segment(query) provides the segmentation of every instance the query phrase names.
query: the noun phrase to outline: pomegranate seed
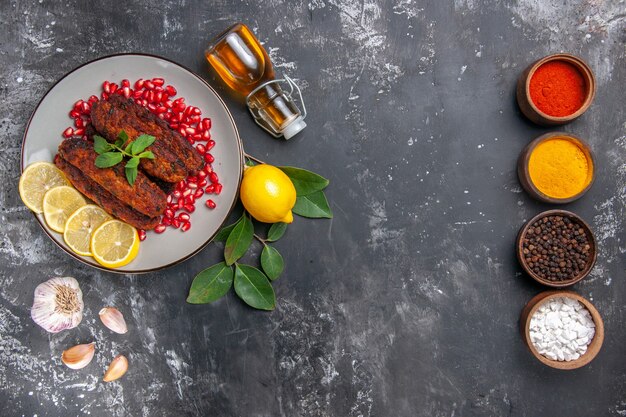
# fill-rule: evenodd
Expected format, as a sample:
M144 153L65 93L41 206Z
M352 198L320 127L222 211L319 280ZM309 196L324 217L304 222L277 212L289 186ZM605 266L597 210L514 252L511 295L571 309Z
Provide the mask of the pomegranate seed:
M179 220L177 219L173 219L172 222L171 226L177 229L179 228L181 224Z
M190 123L194 124L195 123L199 123L201 118L199 115L194 115L190 117L189 118ZM202 128L200 127L199 127L200 129Z
M191 195L186 196L184 200L186 206L187 205L193 205L195 202L195 198L193 194L189 194Z
M186 109L186 105L183 103L181 102L177 104L175 102L174 106L174 110L178 111L176 112L184 112ZM181 114L181 120L182 118L182 113Z
M200 154L204 154L206 151L206 147L204 145L200 144L198 144L197 146L196 144L196 149Z
M138 79L135 83L134 85L137 90L141 89L142 88L144 84L144 80L142 79Z
M188 231L191 227L191 226L190 222L186 222L181 225L181 230L184 232Z
M207 174L210 174L213 170L211 165L210 164L206 164L203 169Z
M109 96L108 93L103 92L101 95L101 99L103 100L107 100Z
M169 100L168 100L164 102L165 107L171 109L173 106L173 102Z
M184 205L184 198L183 200L182 198L178 200L177 205L177 209L182 209Z
M183 190L185 188L185 184L186 185L184 180L182 180L177 183L177 187L176 188L180 190Z
M207 145L206 143L207 151L212 149L215 145L215 141L213 140L208 140Z
M201 115L202 112L201 111L198 107L193 107L193 114L195 115L199 115L197 116Z
M109 94L111 94L115 93L118 88L118 85L114 83L111 83L110 86L110 90Z
M169 96L175 96L177 93L177 91L173 86L169 85L167 86L166 86L165 90Z
M221 193L223 187L222 184L218 184L220 183L216 184L215 185L215 194L218 195Z
M209 141L211 139L211 135L209 130L204 130L202 134L202 140L207 141Z
M98 97L95 95L91 95L88 100L90 102L95 102L99 101Z
M63 132L63 136L66 138L70 138L73 134L74 131L73 130L71 127L69 127Z
M187 188L183 191L183 197L187 197L188 196L192 193L191 189Z
M215 189L215 185L213 184L211 184L206 187L205 192L208 194L214 193Z
M195 135L196 133L196 132L195 128L189 127L188 126L185 130L186 134L189 135Z
M184 104L185 99L182 97L181 97L174 100L174 104L176 105L180 105L178 104L182 103Z
M80 117L80 113L78 111L74 110L73 110L69 112L69 116L74 119Z
M121 86L124 87L130 87L130 83L128 79L123 79L121 82Z
M89 114L91 109L91 107L88 102L83 102L82 106L82 110L81 108L83 114Z
M144 83L145 88L149 90L155 89L154 88L155 86L153 82L146 80Z
M177 130L179 128L179 124L177 123L172 122L171 124L170 122L170 127L175 130Z
M172 219L167 217L164 217L161 222L163 225L167 226L171 225Z
M176 198L180 198L182 194L180 191L181 190L176 190L173 192L173 196Z
M155 92L153 91L149 91L148 96L147 98L148 102L153 103L155 102Z
M219 179L216 173L215 172L211 172L208 176L208 177L212 184L213 183L215 184L219 182Z
M194 134L196 135L191 135L191 140L192 138L194 142L197 141L201 141L202 139L202 135L200 134Z
M181 221L185 221L185 222L190 220L190 215L186 213L181 213L180 215L179 213L178 219Z
M184 204L183 207L187 212L192 213L195 211L195 206L192 204Z
M105 93L109 94L110 92L110 83L108 81L104 81L102 85L102 88Z
M157 105L152 104L148 104L148 109L152 112L156 112L157 107L155 106Z
M213 163L214 161L214 157L208 152L204 154L204 160L208 163Z
M164 106L158 106L157 108L156 106L156 111L158 114L162 114L166 112L167 110L168 109ZM165 115L164 116L165 118Z
M198 181L197 177L193 176L191 176L187 178L187 182L190 183L196 183Z
M122 93L125 98L129 98L131 94L131 90L128 86L124 86L122 90Z
M142 97L143 93L143 91L141 90L135 90L133 93L133 98L138 99L140 99Z
M201 198L204 193L204 190L202 188L198 188L194 194L194 197L197 201L197 199Z
M138 236L140 241L144 241L146 238L146 231L141 229L139 229L138 232Z
M189 189L194 190L198 188L198 184L196 183L189 183L188 185Z
M142 94L142 98L144 99L148 99L149 97L150 91L148 90L144 90Z
M166 201L168 205L171 204L172 200L172 195L168 195L166 199Z
M210 199L206 201L206 206L210 209L215 209L216 207L216 203L212 200Z
M82 136L84 134L84 130L83 128L79 128L75 130L74 131L74 135L77 136Z
M207 179L205 178L204 178L200 180L198 184L199 187L205 187L208 183Z
M158 224L155 228L154 231L159 234L164 232L166 228L166 225L162 224Z
M154 102L159 103L161 103L163 97L163 93L159 91L154 96Z
M202 120L202 125L204 130L208 130L211 128L212 124L211 119L209 118L205 118L203 119Z
M155 86L162 86L164 83L164 79L162 78L154 78L153 77L152 82Z
M158 117L162 120L166 119L165 118L165 115L163 113L159 113L158 115L157 113L157 117Z
M164 213L164 215L166 218L170 218L174 217L174 211L170 209L166 209Z
M142 100L141 101L141 105L144 107L146 107L148 103L148 100L144 99Z
M77 128L83 128L84 126L84 122L82 118L79 118L75 119L74 123Z
M198 179L200 180L204 179L207 175L207 173L201 170L197 174ZM200 146L199 144L198 146Z
M193 106L189 106L184 110L183 114L187 117L189 117L192 113L194 108Z

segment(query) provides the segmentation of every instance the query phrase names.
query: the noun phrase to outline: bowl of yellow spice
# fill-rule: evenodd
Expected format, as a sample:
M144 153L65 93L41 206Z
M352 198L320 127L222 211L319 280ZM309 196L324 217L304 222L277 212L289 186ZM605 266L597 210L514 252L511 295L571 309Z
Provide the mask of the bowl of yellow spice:
M538 137L525 147L518 160L518 175L521 185L531 196L540 201L550 203L569 203L579 198L587 192L594 180L594 159L590 147L580 138L569 133L559 132L551 132Z

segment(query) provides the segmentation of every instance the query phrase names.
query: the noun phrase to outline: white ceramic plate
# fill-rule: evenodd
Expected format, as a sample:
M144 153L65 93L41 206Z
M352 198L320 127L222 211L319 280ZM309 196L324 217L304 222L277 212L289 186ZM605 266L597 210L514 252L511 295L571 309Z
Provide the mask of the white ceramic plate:
M161 57L139 54L121 54L101 58L85 64L67 74L52 87L39 103L28 124L24 135L22 149L22 170L29 164L39 161L52 161L59 144L63 139L61 134L66 127L74 125L68 114L77 99L86 99L92 94L100 96L102 81L109 80L118 83L123 79L129 79L131 83L140 78L146 79L161 77L178 90L177 97L185 97L185 103L201 108L203 117L212 118L211 136L217 142L212 151L215 161L213 165L224 187L220 195L211 197L217 204L217 208L209 211L204 204L206 197L198 201L195 212L191 214L191 229L185 233L169 227L163 234L149 232L146 240L141 244L138 256L128 265L111 271L121 273L139 273L150 272L170 266L189 258L206 246L221 227L236 201L243 168L243 149L235 123L225 104L209 84L188 69ZM52 240L70 255L91 266L104 269L91 258L76 255L66 246L62 235L51 230L46 224L42 215L36 215L37 220Z

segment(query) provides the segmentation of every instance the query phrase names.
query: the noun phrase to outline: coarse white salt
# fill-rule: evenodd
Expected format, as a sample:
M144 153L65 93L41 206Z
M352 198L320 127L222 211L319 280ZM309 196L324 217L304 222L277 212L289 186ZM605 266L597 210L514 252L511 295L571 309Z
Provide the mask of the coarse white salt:
M544 302L535 312L531 318L529 333L531 342L538 352L548 359L560 361L570 361L575 360L584 355L595 334L595 324L589 312L585 306L576 300L565 297L559 297Z

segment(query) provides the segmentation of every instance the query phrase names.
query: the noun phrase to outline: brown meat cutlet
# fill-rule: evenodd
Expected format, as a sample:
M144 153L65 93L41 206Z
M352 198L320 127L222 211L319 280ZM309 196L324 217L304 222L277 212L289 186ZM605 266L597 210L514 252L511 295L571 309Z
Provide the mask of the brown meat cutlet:
M151 176L167 182L177 182L184 179L188 175L201 169L204 165L203 159L193 146L177 132L169 127L167 123L156 116L147 109L119 95L113 95L109 99L94 103L91 112L92 122L96 130L102 134L110 142L114 142L121 130L126 131L131 141L142 134L153 135L157 139L148 149L154 153L155 159L142 159L140 166Z
M109 168L97 168L94 162L97 156L92 143L78 138L65 139L59 146L59 152L61 157L78 169L86 176L98 184L122 202L150 218L160 216L166 208L166 194L139 170L134 185L130 185L125 177L123 164L118 164Z
M93 202L104 209L108 214L129 224L137 228L145 230L150 230L154 228L158 225L160 217L148 217L138 212L118 199L94 181L88 177L79 169L75 167L57 154L54 161L56 166L63 171L74 187Z

